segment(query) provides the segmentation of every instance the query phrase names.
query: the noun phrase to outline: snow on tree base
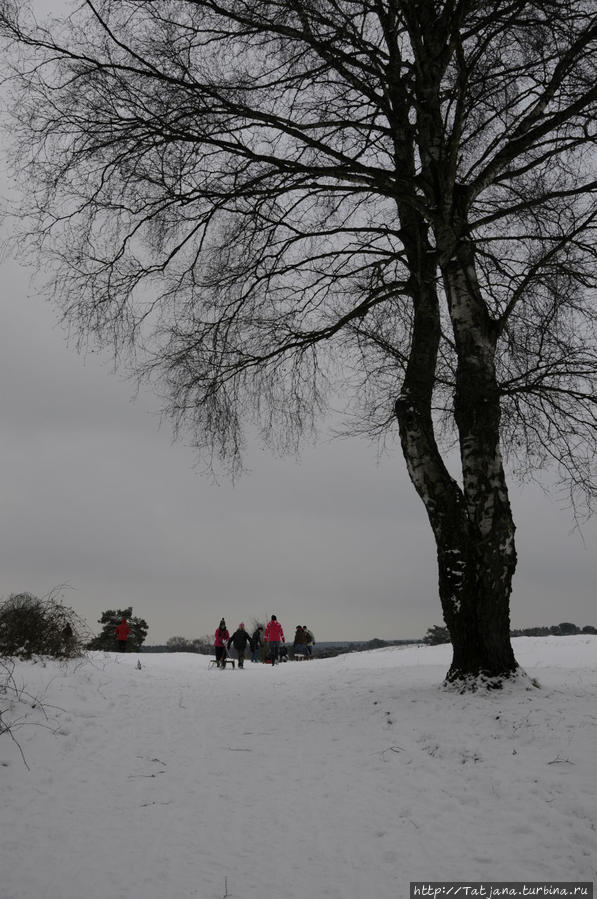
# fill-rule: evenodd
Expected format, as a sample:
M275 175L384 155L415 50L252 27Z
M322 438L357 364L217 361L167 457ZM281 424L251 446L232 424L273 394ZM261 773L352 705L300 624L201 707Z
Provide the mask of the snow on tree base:
M462 694L466 693L495 691L510 688L513 693L522 690L529 690L540 688L540 683L534 678L529 677L522 668L517 668L513 673L496 676L488 676L483 674L459 676L455 674L450 678L446 678L442 685L442 690Z

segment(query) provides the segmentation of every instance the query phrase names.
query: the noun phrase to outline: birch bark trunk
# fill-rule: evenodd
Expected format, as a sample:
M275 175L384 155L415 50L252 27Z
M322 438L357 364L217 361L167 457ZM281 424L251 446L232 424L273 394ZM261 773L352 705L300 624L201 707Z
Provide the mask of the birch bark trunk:
M401 395L395 405L403 451L412 481L425 506L436 541L441 605L453 645L453 660L445 681L465 689L473 689L482 682L499 688L504 678L513 677L518 669L510 641L509 601L513 574L516 566L515 531L499 445L500 402L495 367L496 334L480 296L474 270L474 255L466 243L442 270L453 327L458 362L455 396L455 419L459 437L462 472L462 487L453 479L442 460L434 435L431 400L439 336L439 306L431 273L419 279L413 297L415 312L411 352Z

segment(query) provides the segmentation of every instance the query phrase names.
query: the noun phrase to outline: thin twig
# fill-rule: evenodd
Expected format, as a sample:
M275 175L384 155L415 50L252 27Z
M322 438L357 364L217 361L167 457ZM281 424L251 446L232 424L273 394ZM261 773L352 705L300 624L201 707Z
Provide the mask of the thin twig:
M558 755L556 758L551 761L547 763L549 765L562 763L560 764L568 764L572 765L576 764L569 759L565 758L563 758Z

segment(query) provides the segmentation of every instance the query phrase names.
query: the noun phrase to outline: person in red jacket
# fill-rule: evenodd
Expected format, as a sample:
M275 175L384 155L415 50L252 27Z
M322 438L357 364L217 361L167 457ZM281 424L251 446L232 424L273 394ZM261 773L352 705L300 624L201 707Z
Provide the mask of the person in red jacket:
M123 618L120 624L116 626L115 631L116 638L118 642L118 647L120 651L125 652L127 647L127 642L130 632L130 628L125 618Z
M269 644L269 651L272 667L278 662L280 642L285 643L284 633L281 625L278 621L276 615L272 615L270 621L267 625L265 630L264 637L265 643Z
M225 668L226 650L226 645L230 637L230 636L223 617L215 633L214 644L216 656L216 662L218 667Z

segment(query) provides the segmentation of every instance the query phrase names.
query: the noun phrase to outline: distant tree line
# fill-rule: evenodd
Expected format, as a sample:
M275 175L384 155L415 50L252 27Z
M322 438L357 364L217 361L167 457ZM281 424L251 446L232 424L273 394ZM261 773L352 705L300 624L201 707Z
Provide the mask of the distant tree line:
M340 641L318 642L314 649L314 656L321 658L333 657L341 654L364 651L388 646L420 643L420 640L385 640L378 638L374 638L367 641L354 641L344 642ZM189 652L209 655L213 655L213 638L209 636L191 639L180 636L175 636L168 639L166 644L143 646L143 652L159 653L164 652Z
M191 639L186 638L182 636L174 636L168 639L162 651L173 652L191 652L203 654L213 654L213 639L206 635L202 637Z
M378 638L374 638L367 641L339 642L322 642L318 643L314 651L314 655L320 658L328 658L343 654L355 652L359 652L391 646L410 644L420 641L406 640L385 640Z
M589 634L597 634L597 627L589 626L580 627L570 622L561 622L560 624L548 627L532 627L530 628L511 630L511 636L537 636L560 635Z
M551 626L523 628L510 630L510 637L529 636L569 635L582 634L597 634L597 628L590 626L580 627L573 623L569 622L561 622L560 624ZM429 645L436 645L450 642L450 636L447 628L443 626L433 626L427 630L423 642Z

